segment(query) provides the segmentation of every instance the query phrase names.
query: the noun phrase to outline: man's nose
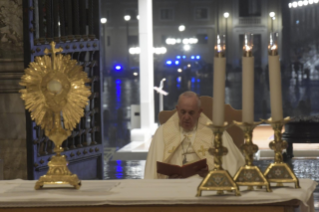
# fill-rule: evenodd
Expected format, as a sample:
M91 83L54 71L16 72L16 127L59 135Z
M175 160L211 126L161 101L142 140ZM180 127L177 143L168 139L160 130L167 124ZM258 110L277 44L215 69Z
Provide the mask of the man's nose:
M184 116L185 119L189 119L190 117L188 113L187 112Z

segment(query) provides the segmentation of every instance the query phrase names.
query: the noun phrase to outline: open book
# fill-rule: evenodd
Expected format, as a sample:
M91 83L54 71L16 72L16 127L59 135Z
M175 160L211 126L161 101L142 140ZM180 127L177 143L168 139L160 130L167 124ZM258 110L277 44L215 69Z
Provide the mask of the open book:
M192 163L186 164L182 166L174 165L157 161L157 173L170 176L177 175L182 177L183 178L187 178L191 176L195 175L200 171L206 168L207 167L206 158Z

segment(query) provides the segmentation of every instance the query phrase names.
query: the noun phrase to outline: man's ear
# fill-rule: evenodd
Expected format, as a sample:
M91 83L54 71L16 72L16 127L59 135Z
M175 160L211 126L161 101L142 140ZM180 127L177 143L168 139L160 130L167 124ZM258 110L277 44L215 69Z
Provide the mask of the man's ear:
M199 115L203 110L201 107L199 110Z
M178 105L176 105L175 108L178 112Z

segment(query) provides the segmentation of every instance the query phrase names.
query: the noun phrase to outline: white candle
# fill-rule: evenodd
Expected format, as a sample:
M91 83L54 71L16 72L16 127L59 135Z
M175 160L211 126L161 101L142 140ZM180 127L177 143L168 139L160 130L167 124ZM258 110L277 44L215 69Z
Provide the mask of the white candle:
M268 52L269 68L269 81L270 93L271 113L272 121L280 121L283 119L282 98L281 74L278 50L278 43L277 45L278 37L278 33L271 33L270 36L270 43Z
M270 95L271 111L272 121L279 121L283 119L282 98L281 74L280 67L279 56L278 54L276 55L270 55L268 56L269 62L269 79Z
M242 100L243 122L246 123L252 124L254 121L254 57L248 55L242 57Z
M224 120L225 94L225 82L226 62L226 58L224 57L214 57L214 69L213 90L213 124L217 126L221 126L224 124Z

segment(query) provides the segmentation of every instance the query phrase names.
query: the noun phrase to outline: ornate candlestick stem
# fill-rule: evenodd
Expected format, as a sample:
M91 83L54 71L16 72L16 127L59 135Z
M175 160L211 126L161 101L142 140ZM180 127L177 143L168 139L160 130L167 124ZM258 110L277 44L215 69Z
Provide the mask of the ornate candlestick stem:
M228 152L227 148L223 147L222 144L222 139L223 131L226 130L222 128L224 127L219 127L213 126L214 140L214 148L210 149L209 150L210 154L214 155L214 170L223 170L222 165L222 156L227 154Z
M258 146L254 144L253 143L252 136L254 128L262 122L260 122L251 124L247 123L239 122L234 121L235 124L243 130L245 137L245 142L241 147L241 149L245 157L246 164L240 168L237 172L234 177L234 180L238 186L248 186L248 190L253 190L253 186L256 186L261 187L265 185L267 193L271 191L269 182L268 181L264 176L258 167L253 165L253 160L254 152L255 154L258 150Z
M253 164L253 156L258 150L258 146L253 144L252 139L253 127L254 129L255 125L251 124L242 123L244 125L240 128L244 131L244 136L245 144L243 144L242 149L244 153L245 157L246 165L248 166L252 166ZM239 122L235 122L235 124L239 126L241 123ZM244 148L247 147L249 148ZM257 123L256 125L258 125Z
M265 120L265 122L270 124L272 127L274 131L274 140L269 143L269 145L270 149L274 150L275 155L274 162L269 165L264 173L265 178L266 177L269 182L275 182L277 183L276 187L283 186L283 183L293 183L295 184L295 188L300 188L299 181L292 170L291 169L287 164L283 162L282 150L287 148L287 146L288 146L286 141L282 140L282 128L286 123L290 121L290 120L289 116L283 120L277 121L272 121L272 119Z
M227 122L222 126L216 126L210 123L206 125L213 130L214 136L214 148L211 148L208 150L210 154L214 155L214 169L210 171L200 184L198 188L196 196L201 196L201 191L213 191L213 190L217 191L217 194L223 194L223 191L235 191L235 196L240 196L240 192L237 185L236 185L228 171L222 168L222 156L227 154L228 152L227 148L222 145L222 136L225 129L229 126Z

